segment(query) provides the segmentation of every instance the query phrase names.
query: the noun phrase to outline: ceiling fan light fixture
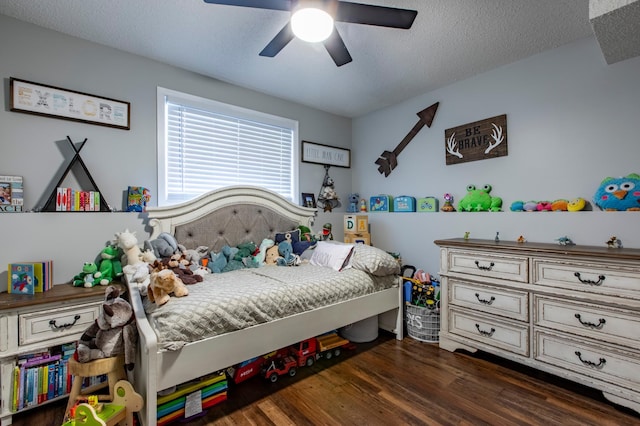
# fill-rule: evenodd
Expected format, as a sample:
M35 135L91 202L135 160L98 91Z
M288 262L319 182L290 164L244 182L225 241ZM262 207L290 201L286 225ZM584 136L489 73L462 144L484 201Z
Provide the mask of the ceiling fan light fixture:
M322 2L307 2L294 10L291 19L291 28L296 37L308 42L320 42L325 40L332 34L334 27L334 22L333 18L327 11L322 8ZM309 3L318 3L318 6L313 5Z

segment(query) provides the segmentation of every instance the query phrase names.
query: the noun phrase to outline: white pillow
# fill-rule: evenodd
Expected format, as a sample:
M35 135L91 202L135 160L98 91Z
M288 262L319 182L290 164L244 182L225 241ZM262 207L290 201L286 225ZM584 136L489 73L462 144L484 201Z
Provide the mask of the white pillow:
M349 261L354 248L354 244L331 243L323 241L319 241L311 257L309 263L313 265L330 267L336 271L340 271L350 267Z

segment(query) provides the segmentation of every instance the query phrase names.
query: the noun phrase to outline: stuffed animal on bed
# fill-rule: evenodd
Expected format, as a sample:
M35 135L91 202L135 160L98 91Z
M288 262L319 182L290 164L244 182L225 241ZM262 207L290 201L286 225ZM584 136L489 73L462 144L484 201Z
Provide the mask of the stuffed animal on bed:
M179 251L180 251L177 241L174 236L166 232L164 232L159 234L157 238L153 240L148 240L144 241L144 249L153 251L157 258L169 257Z
M138 335L132 307L127 301L120 297L120 290L114 286L108 286L105 290L105 300L102 306L97 319L81 336L74 356L77 361L84 363L95 359L111 357L124 354L125 364L128 370L132 370L134 365Z
M150 301L156 303L156 305L160 306L168 302L171 294L177 297L182 297L187 296L189 292L188 289L182 281L170 270L165 268L160 262L156 262L150 276L150 282L147 294Z
M183 254L175 253L171 257L162 259L162 263L170 270L181 280L183 284L188 285L195 284L203 281L202 276L194 274L192 269L190 269L191 262L187 260Z

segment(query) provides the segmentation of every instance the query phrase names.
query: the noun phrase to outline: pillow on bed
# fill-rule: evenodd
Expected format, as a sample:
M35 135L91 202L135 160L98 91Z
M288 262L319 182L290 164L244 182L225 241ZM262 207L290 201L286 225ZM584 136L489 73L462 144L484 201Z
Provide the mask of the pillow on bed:
M382 276L400 274L400 266L396 259L388 253L378 248L363 244L356 244L351 259L351 267L371 274L377 276Z
M341 271L350 267L350 259L354 248L354 244L332 243L320 241L315 248L311 257L309 263L313 265L330 267L336 271Z
M283 241L287 240L287 235L290 235L292 245L293 253L301 256L303 252L307 249L314 246L317 243L301 240L301 233L300 229L291 230L291 231L283 232L279 232L275 234L274 239L275 243L278 244Z

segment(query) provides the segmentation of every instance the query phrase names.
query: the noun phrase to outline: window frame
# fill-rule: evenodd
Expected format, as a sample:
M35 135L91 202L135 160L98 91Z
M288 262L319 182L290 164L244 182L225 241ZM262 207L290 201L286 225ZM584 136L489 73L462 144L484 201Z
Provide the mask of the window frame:
M297 203L299 183L299 158L300 154L299 123L295 120L245 108L198 96L158 86L157 91L157 179L157 186L158 190L157 201L158 206L167 206L189 201L185 200L176 202L168 200L167 169L168 162L167 155L167 116L166 99L172 99L177 103L183 103L189 106L199 108L219 114L280 127L290 128L292 132L291 161L291 194L280 194L291 202Z

